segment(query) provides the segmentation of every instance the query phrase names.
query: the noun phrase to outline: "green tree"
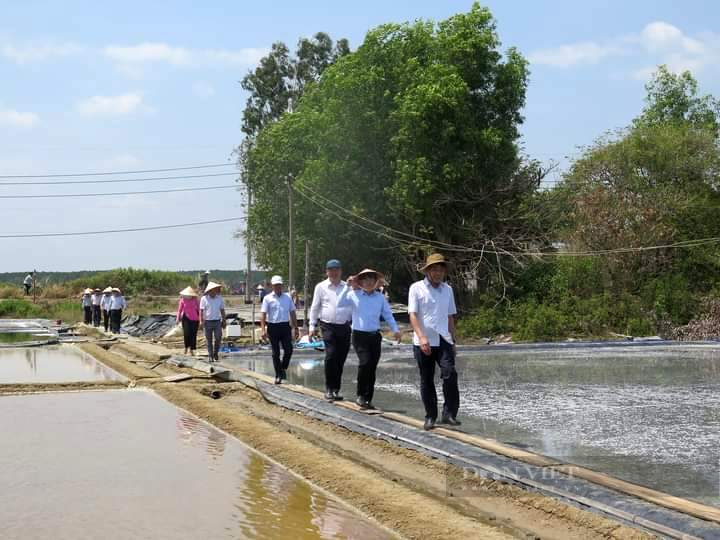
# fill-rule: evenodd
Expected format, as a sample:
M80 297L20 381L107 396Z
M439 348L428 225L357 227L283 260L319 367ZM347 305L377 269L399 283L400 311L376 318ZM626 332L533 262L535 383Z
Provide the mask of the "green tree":
M402 290L409 280L418 278L413 265L430 251L446 251L457 263L456 274L496 271L499 258L482 256L481 251L515 251L541 241L538 228L528 221L521 208L535 191L544 173L536 163L522 161L517 144L528 74L526 60L512 47L503 56L491 13L476 3L468 13L459 14L439 23L386 24L369 31L361 47L326 69L318 82L307 87L296 109L260 133L248 156L248 172L256 202L248 218L259 263L278 270L287 267L287 210L282 203L286 178L291 174L298 193L294 216L299 239L313 239L313 250L320 260L333 255L344 259L349 270L372 263L393 274L393 290ZM455 249L452 244L472 249Z

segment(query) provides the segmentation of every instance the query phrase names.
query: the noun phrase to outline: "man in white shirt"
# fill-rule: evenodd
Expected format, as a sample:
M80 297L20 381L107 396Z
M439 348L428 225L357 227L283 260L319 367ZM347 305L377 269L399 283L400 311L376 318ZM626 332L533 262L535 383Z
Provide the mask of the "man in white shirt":
M332 259L326 262L326 271L327 279L317 284L314 290L312 302L309 314L309 330L311 335L318 335L318 321L325 347L325 358L324 362L326 386L325 398L329 401L343 400L340 392L343 369L349 351L351 340L351 307L337 308L337 297L346 283L341 279L342 269L340 261L336 259Z
M119 288L112 288L111 298L109 305L110 329L112 333L119 334L120 332L122 316L122 311L127 307L127 303Z
M92 312L92 323L95 328L100 326L101 313L101 309L100 305L102 297L101 289L95 288L91 296Z
M459 394L455 361L455 332L454 317L457 313L452 288L444 282L447 274L447 262L441 254L431 254L420 270L425 274L425 279L412 284L409 291L408 310L414 332L413 343L414 356L418 365L421 379L420 391L422 400L426 411L424 427L427 431L434 427L438 415L437 398L434 381L435 366L436 362L440 367L444 401L441 423L452 425L461 425L456 418L459 408Z
M225 326L226 317L224 300L220 294L223 285L210 281L205 288L205 293L200 302L200 317L199 328L204 330L207 345L209 362L217 362L219 359L219 351L222 339L222 330Z
M83 293L81 303L83 310L83 322L88 325L91 324L92 316L92 301L91 297L92 293L92 289L86 288Z
M287 380L287 371L293 351L293 336L296 341L299 337L296 313L296 307L289 295L283 292L283 280L281 276L276 275L271 278L272 292L266 295L263 299L261 307L261 317L260 322L263 339L269 339L272 351L272 357L275 374L275 384L280 384L283 379ZM283 357L280 361L280 345L283 349Z
M29 295L34 282L34 277L35 273L34 271L30 273L24 278L24 279L23 283L25 295Z
M103 294L101 300L100 306L102 312L103 324L105 332L107 332L109 328L110 316L110 306L112 298L112 287L108 287L103 290Z

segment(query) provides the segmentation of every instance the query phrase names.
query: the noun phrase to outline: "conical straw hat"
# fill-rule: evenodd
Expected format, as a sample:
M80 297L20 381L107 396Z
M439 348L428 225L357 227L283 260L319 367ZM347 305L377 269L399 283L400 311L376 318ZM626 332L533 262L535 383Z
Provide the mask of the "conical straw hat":
M191 287L189 286L178 293L182 296L198 296L197 292Z
M89 288L86 288L83 293L84 294L92 294L93 292L93 290Z
M212 281L210 281L206 287L204 292L206 293L214 289L218 288L222 288L222 285Z
M112 287L107 287L101 292L106 293L111 293L112 291Z

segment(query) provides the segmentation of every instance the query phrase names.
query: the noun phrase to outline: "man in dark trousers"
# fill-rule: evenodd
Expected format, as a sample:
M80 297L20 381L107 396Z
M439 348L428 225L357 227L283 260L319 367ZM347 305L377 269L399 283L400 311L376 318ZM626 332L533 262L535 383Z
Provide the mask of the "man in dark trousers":
M318 335L318 321L325 347L325 358L324 362L326 386L325 398L329 401L343 400L340 392L343 369L349 351L351 340L351 307L337 308L337 296L344 287L346 283L341 279L342 271L340 260L332 259L326 262L326 271L327 279L317 284L314 290L309 316L309 331L311 335Z
M261 317L260 322L263 339L269 339L272 350L272 357L275 374L275 384L280 384L283 379L287 380L287 371L293 351L293 339L297 340L299 336L295 306L288 294L283 292L283 280L281 276L276 275L271 278L272 292L264 297L261 308ZM280 348L281 344L283 349L283 357L280 361Z
M424 427L427 430L434 428L438 413L437 398L434 380L436 362L440 367L440 376L442 381L444 401L441 423L457 426L461 424L456 418L459 408L458 376L455 367L455 331L454 318L456 314L456 307L452 288L445 283L448 262L441 254L431 254L420 269L425 275L425 279L412 284L409 291L408 310L414 332L413 343L414 356L418 366L421 380L420 385L421 397L426 411Z

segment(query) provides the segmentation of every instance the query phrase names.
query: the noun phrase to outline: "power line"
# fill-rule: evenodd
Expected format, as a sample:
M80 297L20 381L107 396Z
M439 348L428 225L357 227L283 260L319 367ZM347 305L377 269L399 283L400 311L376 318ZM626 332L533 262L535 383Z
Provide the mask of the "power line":
M43 181L14 182L0 181L0 186L33 185L60 185L83 184L98 184L115 183L138 182L143 182L167 180L193 179L230 176L238 176L240 173L217 173L194 175L166 176L162 177L133 178L129 179L93 180L51 181L53 182Z
M79 236L110 234L130 232L136 232L157 230L181 228L238 221L242 220L242 217L231 218L178 224L165 225L119 229L114 229L98 231L71 232L49 233L30 233L8 234L0 235L0 239L23 238L56 237Z
M0 199L33 199L56 198L70 198L93 197L121 196L126 195L156 194L165 193L203 191L227 189L237 189L238 185L225 185L221 186L213 186L190 188L184 188L161 190L138 191L128 192L91 193L65 194L29 195L0 195Z
M568 257L593 256L650 251L664 249L674 249L687 248L720 243L720 237L714 237L695 239L660 245L617 248L601 250L540 252L541 251L499 251L495 249L475 248L468 246L459 246L451 244L445 244L449 247L437 247L438 242L399 231L365 218L333 202L339 209L355 218L370 222L386 230L412 237L427 245L451 251L498 255L542 257ZM342 220L373 234L390 239L400 245L412 246L418 244L397 237L382 231L371 229L346 218L337 212L330 209L323 205L315 199L298 189L299 194L324 210L334 215ZM307 186L303 186L296 182L293 186L299 186L313 193ZM317 197L325 198L317 193Z
M76 173L49 174L41 175L0 175L0 179L23 178L50 178L73 177L102 176L125 174L139 174L165 172L223 167L231 166L235 167L236 163L223 163L219 164L198 165L194 166L155 169L136 170L116 171L88 172Z

